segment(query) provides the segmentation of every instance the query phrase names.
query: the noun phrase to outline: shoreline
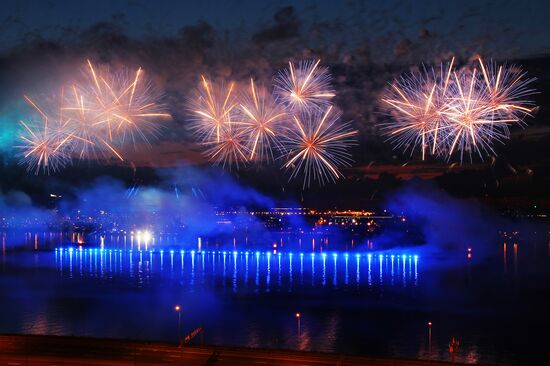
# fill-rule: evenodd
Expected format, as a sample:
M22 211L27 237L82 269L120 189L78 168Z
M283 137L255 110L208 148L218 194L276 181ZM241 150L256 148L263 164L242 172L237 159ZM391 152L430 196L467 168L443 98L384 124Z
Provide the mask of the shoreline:
M7 335L0 335L0 365L147 365L301 365L306 366L319 365L333 365L411 366L431 365L435 366L462 365L466 364L437 361L374 357L274 349L256 349L240 347L208 346L186 346L180 347L176 344L161 342L66 336L26 335Z

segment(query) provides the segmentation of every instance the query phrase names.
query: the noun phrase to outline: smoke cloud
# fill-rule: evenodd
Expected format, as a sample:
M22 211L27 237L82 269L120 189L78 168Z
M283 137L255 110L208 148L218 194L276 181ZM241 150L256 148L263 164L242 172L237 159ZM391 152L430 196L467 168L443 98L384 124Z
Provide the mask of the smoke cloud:
M472 258L476 261L482 261L494 256L497 251L501 250L501 242L507 240L499 235L508 232L520 232L524 240L530 240L544 234L547 230L547 223L538 223L534 220L506 217L498 214L495 210L476 199L467 199L454 197L442 190L436 185L430 182L416 181L408 184L387 196L387 206L391 212L397 215L403 215L406 229L392 230L387 230L372 240L383 247L415 247L420 252L439 259L441 265L446 265L455 261L462 263L468 252L469 247L472 251Z

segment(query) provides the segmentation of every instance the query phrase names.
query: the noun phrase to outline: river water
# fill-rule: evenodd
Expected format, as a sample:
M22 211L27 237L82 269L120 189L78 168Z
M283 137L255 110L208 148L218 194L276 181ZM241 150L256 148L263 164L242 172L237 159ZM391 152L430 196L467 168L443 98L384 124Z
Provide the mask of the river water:
M119 237L88 237L81 244L69 244L82 240L59 233L0 233L2 248L0 263L0 332L105 337L177 342L179 337L203 325L204 334L193 339L194 343L292 349L411 358L450 359L448 344L453 335L461 342L456 361L487 364L532 365L547 363L543 356L546 345L550 302L550 244L546 242L493 242L480 259L476 251L454 254L452 260L414 247L379 251L371 244L355 250L352 244L332 247L310 238L289 238L256 250L241 240L235 239L222 246L199 239L191 244L178 243L178 237L151 238L145 243ZM432 321L430 353L428 323ZM181 306L180 315L173 308Z

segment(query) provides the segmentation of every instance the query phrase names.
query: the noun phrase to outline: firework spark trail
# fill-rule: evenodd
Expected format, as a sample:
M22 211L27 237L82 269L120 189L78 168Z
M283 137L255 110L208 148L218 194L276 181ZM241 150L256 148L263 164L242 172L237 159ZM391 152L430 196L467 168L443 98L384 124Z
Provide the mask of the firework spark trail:
M228 127L228 121L232 120L232 117L235 112L238 105L237 99L234 91L235 83L230 83L227 87L223 84L215 85L205 77L201 75L201 82L194 96L191 100L188 108L192 115L190 129L199 141L209 143L213 141L220 143L224 134L224 130Z
M297 67L290 60L288 69L281 70L275 80L274 91L277 97L291 110L300 112L305 110L311 112L315 109L323 110L330 105L332 99L335 95L334 91L331 85L331 76L327 68L319 66L320 60L314 61L310 60L308 61L300 61Z
M68 148L71 137L70 135L62 132L62 116L51 117L33 101L29 97L25 96L25 100L37 111L41 118L41 122L35 121L30 122L19 121L23 128L20 134L21 145L15 147L21 150L21 159L20 164L27 166L27 171L32 172L37 175L42 171L44 173L55 172L67 165L70 161L68 153Z
M311 181L318 181L321 185L328 181L334 181L343 176L338 169L343 166L349 166L351 162L351 155L348 150L355 142L356 131L350 129L349 123L339 123L340 113L333 112L333 107L329 106L324 112L317 111L312 113L305 113L299 116L293 116L293 127L286 138L286 146L289 151L287 160L283 167L291 171L290 180L303 173L304 178L303 187L310 186Z
M484 64L480 57L478 67L465 67L458 71L453 69L454 59L445 70L442 64L439 75L433 71L417 75L403 76L395 81L388 90L388 97L381 100L389 106L393 118L391 122L383 125L384 132L396 148L411 149L411 155L417 146L421 146L423 160L427 145L431 145L431 155L444 156L448 161L457 151L462 162L465 155L469 155L471 161L473 152L482 158L487 154L496 155L493 147L496 142L502 143L510 137L509 127L513 124L523 124L525 116L530 116L534 108L534 103L527 98L536 92L530 86L534 79L526 79L526 73L515 67L498 66L494 63Z
M282 134L284 133L282 124L287 114L283 109L265 89L258 89L251 78L249 91L242 98L240 105L241 114L238 118L241 125L243 134L247 137L248 160L255 160L259 161L270 160L274 160L274 149L282 150L283 148L281 141Z
M405 152L409 149L412 156L416 148L420 148L423 161L427 151L433 155L440 154L437 148L440 141L440 127L444 124L442 112L446 107L445 95L447 91L454 62L454 58L447 67L441 64L439 72L424 68L423 72L403 76L393 82L387 92L387 96L381 100L392 108L391 114L393 118L392 122L383 125L384 134L388 137L388 141L392 142L396 148L403 148Z

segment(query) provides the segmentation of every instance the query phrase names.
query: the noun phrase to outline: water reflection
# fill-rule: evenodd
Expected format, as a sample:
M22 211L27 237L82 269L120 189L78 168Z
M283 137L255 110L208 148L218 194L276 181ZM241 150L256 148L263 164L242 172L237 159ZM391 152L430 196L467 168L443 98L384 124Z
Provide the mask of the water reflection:
M272 289L293 291L296 281L301 287L307 282L312 288L319 284L323 287L355 287L372 286L372 275L378 276L378 286L403 286L418 285L418 256L406 255L389 255L355 254L354 267L350 266L348 253L341 254L333 253L329 256L333 259L327 264L328 257L327 253L318 254L310 253L310 267L304 266L304 254L284 253L237 251L169 251L168 256L164 250L154 251L93 248L66 248L60 247L51 252L41 252L43 256L53 255L56 268L61 275L72 278L74 268L78 268L78 276L83 277L109 278L122 277L137 278L140 286L146 285L152 277L176 282L189 287L196 287L196 279L201 284L213 284L221 278L224 286L229 285L234 293L242 287L248 288L249 280L253 276L255 288L268 292ZM272 283L272 267L275 263L276 281ZM249 267L249 257L255 258L255 266ZM368 273L366 279L361 276L362 269ZM293 270L295 266L300 268L299 274ZM179 263L179 271L175 270L175 263ZM349 271L355 271L355 276L351 277ZM396 277L396 266L401 275ZM316 271L317 266L321 266L321 271ZM310 277L310 281L304 282L306 277Z
M506 275L507 271L507 246L506 242L504 242L503 247L503 264L504 272Z
M309 253L311 239L303 239L303 249L295 250L290 243L278 241L276 252L242 250L218 251L204 238L201 243L193 238L187 245L168 236L150 242L147 250L136 241L123 248L124 235L117 248L109 248L109 243L118 242L116 238L106 237L103 248L98 238L96 248L78 244L78 234L71 245L64 234L26 233L26 248L14 246L13 234L0 234L3 275L7 277L2 288L5 295L3 330L21 333L21 324L35 325L36 332L41 333L120 337L133 337L141 327L146 337L173 341L173 314L170 310L174 303L186 303L186 323L190 327L206 322L208 343L257 347L275 346L296 349L344 352L378 352L400 357L413 357L418 345L422 351L418 356L426 358L423 325L426 309L440 309L444 319L438 319L433 342L433 359L448 359L447 343L451 334L461 335L460 362L494 363L495 343L504 338L522 342L521 329L509 320L523 324L526 311L517 316L505 300L512 298L524 309L536 308L528 326L541 323L544 298L535 304L511 297L526 284L533 286L532 278L509 287L513 276L530 275L534 257L548 264L550 245L545 241L533 258L533 246L523 241L500 242L493 246L494 260L477 267L475 260L467 261L463 251L457 256L465 261L451 269L434 269L435 259L423 253L420 257L397 251L370 251L366 252L326 251L327 240L316 239L316 253ZM507 325L494 333L494 322L461 315L467 305ZM460 281L451 289L436 287L433 278L461 278L470 270L472 281ZM502 281L486 275L488 266L498 273L509 271ZM300 335L296 330L294 310L304 314ZM475 338L475 334L484 334L485 342ZM483 294L477 299L467 296L475 293ZM374 339L380 346L367 347ZM330 298L328 305L323 303L323 298ZM491 291L485 291L487 282Z
M518 244L516 243L514 243L513 248L513 254L514 272L514 276L517 276L518 264Z

